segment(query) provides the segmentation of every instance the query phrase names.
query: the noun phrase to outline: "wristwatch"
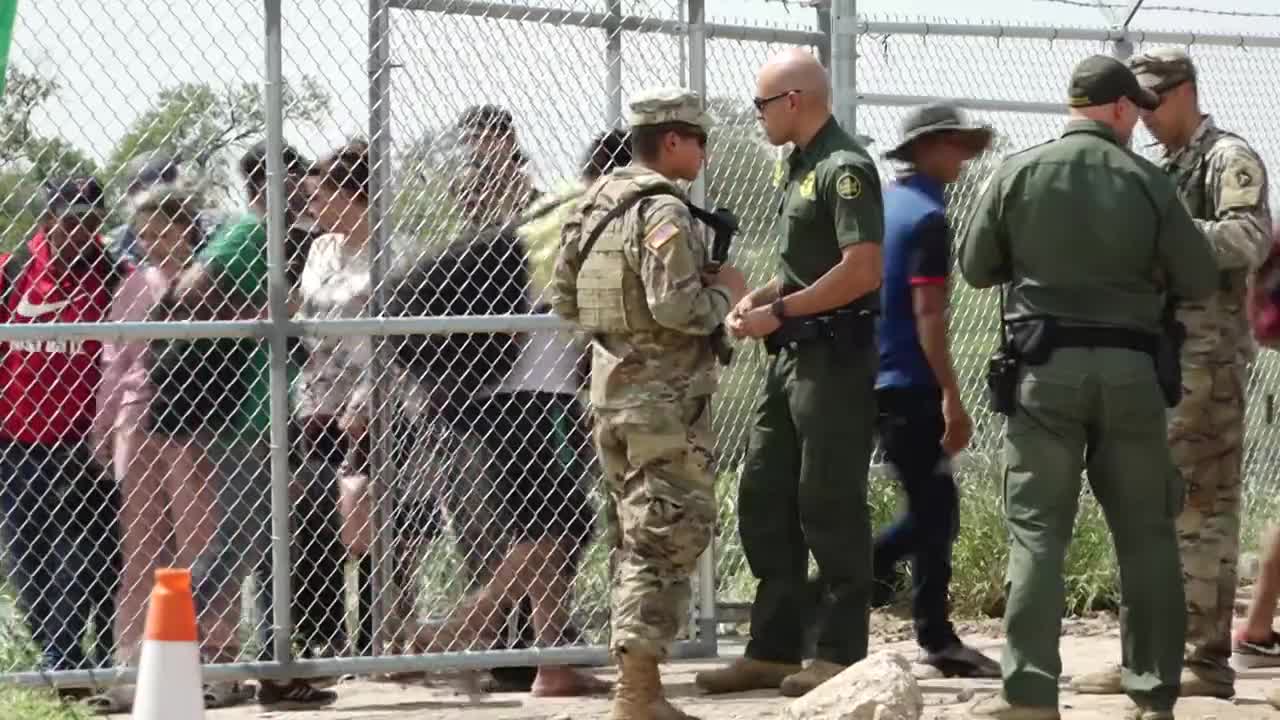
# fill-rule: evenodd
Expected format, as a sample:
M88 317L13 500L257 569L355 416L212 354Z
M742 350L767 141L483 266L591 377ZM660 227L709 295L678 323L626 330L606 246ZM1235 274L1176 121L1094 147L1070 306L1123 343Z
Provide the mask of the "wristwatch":
M784 302L782 298L778 298L770 304L770 310L775 317L780 321L784 321L786 319Z

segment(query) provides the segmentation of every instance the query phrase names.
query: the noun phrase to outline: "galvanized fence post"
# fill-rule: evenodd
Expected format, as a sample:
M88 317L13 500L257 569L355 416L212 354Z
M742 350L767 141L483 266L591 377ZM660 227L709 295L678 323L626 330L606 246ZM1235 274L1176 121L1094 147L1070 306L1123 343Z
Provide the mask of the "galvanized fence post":
M283 118L282 21L281 0L265 0L265 108L267 139L267 231L269 323L267 327L270 353L269 378L270 457L274 657L277 663L286 664L292 662L291 571L290 549L292 535L290 514L289 419L288 335L289 329L288 288L285 271L288 260L285 244L285 207Z
M698 582L698 603L696 619L697 638L698 645L709 656L716 656L718 643L717 630L715 549L714 533L707 548L700 558L696 575ZM707 47L705 27L705 0L686 0L687 20L688 66L682 69L682 74L687 70L690 89L701 94L705 106L707 102ZM705 169L697 178L691 190L691 199L698 205L705 206L707 202L706 192L707 176Z
M858 33L856 0L832 0L830 15L830 67L833 98L833 112L837 120L846 131L852 134L857 132L856 114L857 100L857 89L856 76Z
M370 312L373 317L383 317L388 291L386 286L391 248L389 243L391 224L389 209L392 191L390 183L391 156L390 145L390 7L386 0L369 0L369 137L370 189L368 225L370 230L369 245L372 295ZM384 335L374 339L374 352L368 372L372 375L372 406L374 410L369 431L372 435L369 487L373 503L370 518L374 535L370 548L373 570L372 585L374 602L370 610L372 615L374 655L383 654L391 599L400 592L394 573L392 548L394 544L393 500L388 479L394 469L392 459L392 411L387 390L388 351Z
M606 37L605 49L606 91L607 102L606 117L606 126L613 127L621 125L623 116L623 32L618 22L622 14L622 0L608 0L607 9L610 22L603 27Z

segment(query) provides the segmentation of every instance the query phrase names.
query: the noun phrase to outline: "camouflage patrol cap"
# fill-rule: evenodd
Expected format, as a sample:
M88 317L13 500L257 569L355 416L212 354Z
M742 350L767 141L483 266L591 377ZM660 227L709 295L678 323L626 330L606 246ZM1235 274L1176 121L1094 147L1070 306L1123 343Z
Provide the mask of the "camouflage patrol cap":
M1183 49L1174 47L1164 47L1132 57L1128 63L1142 86L1156 93L1161 93L1188 81L1195 81L1197 76L1196 70L1191 58Z
M649 126L670 123L681 123L699 127L706 131L711 129L715 124L714 118L704 110L701 96L696 92L680 87L660 87L643 90L632 97L627 115L627 122L632 127Z

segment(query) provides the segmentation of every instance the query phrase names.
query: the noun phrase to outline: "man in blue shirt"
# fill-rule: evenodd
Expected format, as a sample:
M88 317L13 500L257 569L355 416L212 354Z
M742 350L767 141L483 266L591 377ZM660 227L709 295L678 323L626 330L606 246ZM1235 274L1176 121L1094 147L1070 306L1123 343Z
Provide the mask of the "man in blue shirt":
M876 385L881 445L907 496L907 512L877 538L873 554L879 599L892 592L898 562L909 555L913 558L913 615L923 663L933 665L949 676L1001 677L998 663L961 643L948 618L947 598L951 572L951 550L959 525L958 493L951 473L950 458L969 444L973 425L965 410L949 351L946 330L947 280L951 263L949 231L944 200L944 186L958 179L964 163L987 149L993 133L989 128L970 124L958 108L945 102L914 108L904 120L902 141L884 155L902 164L897 181L886 189L882 311L878 335L880 362Z

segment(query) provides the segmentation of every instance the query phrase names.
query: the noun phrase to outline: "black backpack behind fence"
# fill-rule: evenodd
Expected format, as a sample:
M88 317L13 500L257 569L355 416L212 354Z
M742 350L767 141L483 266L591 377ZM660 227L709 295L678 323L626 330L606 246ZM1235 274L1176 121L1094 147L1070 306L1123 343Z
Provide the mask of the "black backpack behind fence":
M258 340L245 338L169 338L153 340L149 342L147 364L154 393L146 418L147 430L176 437L188 437L200 430L215 432L225 429L233 421L254 380L249 363L258 348ZM296 212L287 214L286 252L289 260L286 270L286 280L292 287L298 282L313 240L319 233L315 227L296 225ZM152 312L151 320L188 319L167 294ZM305 364L305 350L299 338L290 336L287 343L291 361L298 366Z
M527 291L529 277L523 245L510 228L494 226L463 237L438 256L420 260L408 270L390 279L392 291L387 301L386 314L393 317L527 314L529 310ZM400 365L418 380L438 389L436 410L447 420L469 423L478 390L496 388L513 368L521 351L517 333L499 331L471 333L414 334L388 338Z

